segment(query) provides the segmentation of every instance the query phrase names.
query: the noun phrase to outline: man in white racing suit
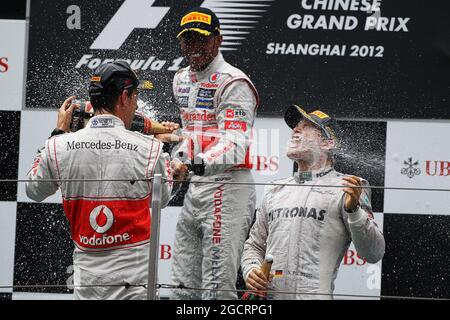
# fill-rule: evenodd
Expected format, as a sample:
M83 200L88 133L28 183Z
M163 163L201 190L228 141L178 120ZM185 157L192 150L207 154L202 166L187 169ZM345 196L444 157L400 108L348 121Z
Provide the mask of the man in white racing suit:
M135 74L126 62L111 62L98 67L91 79L89 91L94 114L85 127L77 132L69 133L72 113L76 105L71 103L74 97L67 98L59 110L57 127L38 154L28 176L26 190L28 197L36 201L41 201L61 189L65 214L70 224L71 236L76 246L73 255L74 271L74 299L146 299L147 290L143 287L147 282L149 259L149 250L151 215L149 207L152 200L152 185L149 179L159 172L163 178L172 180L169 155L162 153L163 144L154 137L128 130L131 125L136 108L139 82ZM167 205L172 187L172 182L162 184L162 206ZM50 182L41 180L54 180Z
M219 51L222 38L218 19L214 13L208 9L199 7L190 10L182 17L178 37L182 51L190 66L178 71L174 77L173 86L174 95L180 107L183 129L188 138L172 155L175 159L172 164L176 171L194 172L177 225L172 266L172 283L184 287L219 290L198 290L176 289L172 291L172 299L237 299L236 292L219 291L223 289L234 290L243 246L253 219L255 206L255 190L250 170L252 166L249 151L252 129L258 103L258 94L250 79L241 71L227 63ZM247 185L233 185L226 182L250 183Z
M385 239L373 219L370 200L370 189L362 186L368 186L368 182L361 178L336 172L333 168L332 151L336 144L336 137L330 123L330 117L318 110L308 114L298 106L291 106L286 111L285 120L293 130L287 153L288 157L298 163L299 170L294 177L275 181L276 184L287 184L292 186L268 185L265 189L262 203L256 214L256 220L245 243L241 266L248 289L265 291L269 287L268 299L332 299L335 278L344 255L352 241L359 255L363 257L370 263L375 263L383 257L385 250ZM272 273L268 280L259 269L267 253L273 256ZM274 291L293 292L298 294L278 293ZM311 186L298 186L305 183Z

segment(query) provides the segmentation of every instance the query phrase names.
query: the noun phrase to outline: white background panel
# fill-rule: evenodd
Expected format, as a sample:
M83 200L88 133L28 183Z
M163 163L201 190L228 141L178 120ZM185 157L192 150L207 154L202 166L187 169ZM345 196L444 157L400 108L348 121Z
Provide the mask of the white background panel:
M256 183L266 183L292 176L293 170L293 161L286 157L287 143L290 138L292 130L286 124L282 118L256 118L254 128L253 142L251 148L251 153L253 161L253 176ZM261 203L264 187L263 185L256 185L257 201L257 206Z
M32 165L38 150L44 146L46 140L55 127L57 118L57 113L56 109L51 111L21 111L21 126L19 154L19 179L25 179L28 172ZM17 201L20 202L34 202L26 196L25 189L25 183L21 181L18 185ZM51 203L62 203L61 192L58 190L54 195L49 197L42 202Z
M0 66L0 110L21 110L23 105L24 89L25 42L26 26L26 22L18 20L0 20L0 40L1 44L0 49L0 58L2 58L2 64L6 64L8 67Z
M335 283L335 294L348 295L379 296L381 293L381 276L382 260L375 264L370 264L357 257L355 248L352 242L347 253L347 259L344 258L341 264ZM374 220L382 232L383 229L383 213L374 213ZM366 299L364 298L357 298L349 296L336 296L335 299Z
M450 150L448 140L450 136L450 123L442 122L411 122L389 121L387 127L386 166L385 187L417 188L450 189ZM437 191L401 190L390 190L385 190L384 211L388 213L421 214L450 214L450 192ZM414 174L409 177L402 173L402 169L409 169L415 170ZM403 162L408 161L411 157L413 165L416 161L418 164L410 167Z
M16 220L16 216L17 202L0 202L0 286L9 286L13 285L14 267L14 254L15 242ZM12 289L0 289L0 292L12 292Z
M162 210L161 214L160 227L160 258L158 266L158 283L165 284L171 284L171 264L173 252L174 237L178 216L181 211L181 207L167 207ZM160 297L168 297L171 291L167 289L160 289Z

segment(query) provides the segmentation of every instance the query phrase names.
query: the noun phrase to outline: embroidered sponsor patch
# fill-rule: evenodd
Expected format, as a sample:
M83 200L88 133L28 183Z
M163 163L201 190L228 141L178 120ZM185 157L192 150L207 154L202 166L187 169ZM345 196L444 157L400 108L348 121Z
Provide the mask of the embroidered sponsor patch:
M213 99L209 99L197 98L196 104L196 108L209 109L213 109Z
M226 112L226 118L239 119L245 119L247 115L245 111L241 109L227 109Z
M231 177L220 177L213 179L217 182L224 181L228 181L232 179Z
M246 122L236 121L225 121L225 130L237 130L246 131L247 129L247 124Z
M204 109L203 112L188 112L184 110L182 110L182 119L186 121L201 121L212 122L216 121L216 116L214 113L208 112Z
M219 84L211 83L209 82L205 83L207 82L203 82L202 84L201 82L201 87L204 88L215 88L219 87Z
M313 114L320 118L321 119L329 118L330 117L326 114L318 110L315 111L310 114Z
M276 277L282 277L283 275L283 271L281 270L276 270L274 274L274 277L278 278Z
M181 22L180 25L181 26L182 26L188 23L198 22L205 23L209 25L211 24L211 16L207 14L199 12L191 12L183 17Z
M213 98L215 94L216 90L214 89L210 89L200 88L198 92L198 97L201 98Z
M216 72L210 75L212 76L209 77L209 81L212 83L213 83L217 82L220 78L220 74Z
M312 219L319 221L323 221L325 219L327 212L323 209L311 207L312 208L304 207L282 207L280 208L276 208L268 212L268 221L271 222L278 219L301 219L305 218Z
M188 102L189 98L188 96L180 96L178 99L178 103L179 103L181 107L186 107L188 106Z
M114 127L114 122L113 118L96 118L98 119L93 119L91 123L91 128L110 128Z
M190 87L179 87L177 90L178 93L187 94L190 92Z

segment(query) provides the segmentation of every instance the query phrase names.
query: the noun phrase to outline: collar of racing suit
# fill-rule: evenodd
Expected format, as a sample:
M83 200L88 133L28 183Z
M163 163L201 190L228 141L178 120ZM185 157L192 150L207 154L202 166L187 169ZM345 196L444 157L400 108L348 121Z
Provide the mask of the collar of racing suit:
M306 171L300 171L300 169L294 174L294 178L297 183L301 184L307 181L312 181L316 178L319 178L324 176L331 172L334 169L330 166L328 166L318 170Z
M196 72L191 70L189 66L189 74L191 79L195 79L198 81L197 82L209 77L214 70L217 70L219 65L224 61L223 55L222 55L220 51L212 61L204 70Z

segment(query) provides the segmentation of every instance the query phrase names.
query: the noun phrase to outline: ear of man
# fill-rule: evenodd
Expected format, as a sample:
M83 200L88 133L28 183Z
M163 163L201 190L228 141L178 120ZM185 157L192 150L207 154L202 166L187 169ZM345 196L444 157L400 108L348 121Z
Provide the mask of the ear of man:
M120 105L125 105L127 101L127 100L131 98L131 90L124 90L120 93L119 97Z
M324 139L324 143L326 147L326 149L330 150L335 148L336 147L335 142L333 139Z

